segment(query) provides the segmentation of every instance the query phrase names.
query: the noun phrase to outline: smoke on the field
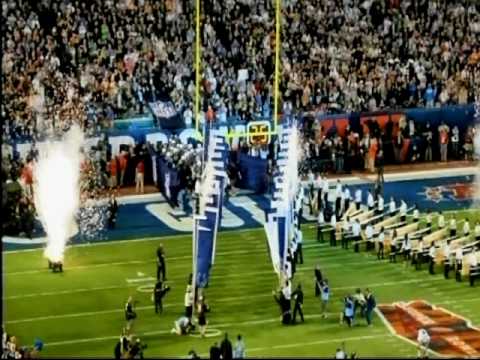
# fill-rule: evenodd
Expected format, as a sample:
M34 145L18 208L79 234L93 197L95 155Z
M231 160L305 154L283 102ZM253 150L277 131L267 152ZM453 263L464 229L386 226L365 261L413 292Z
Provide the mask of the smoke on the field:
M68 240L76 231L77 227L75 217L79 207L80 189L79 185L81 156L80 149L84 140L83 131L75 124L64 136L62 140L56 142L50 141L40 150L38 162L33 173L36 179L35 192L35 204L45 231L47 235L47 245L44 254L52 262L63 261L65 247Z

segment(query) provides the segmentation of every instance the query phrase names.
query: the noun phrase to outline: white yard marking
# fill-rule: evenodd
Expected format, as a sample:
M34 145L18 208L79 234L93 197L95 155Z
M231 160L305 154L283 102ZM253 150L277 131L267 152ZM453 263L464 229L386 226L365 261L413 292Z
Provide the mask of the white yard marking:
M119 339L119 335L110 336L89 338L54 342L45 343L45 346L57 346L93 342ZM280 316L275 318L246 321L242 322L218 324L211 324L217 328L223 328L243 326L253 325L257 325L280 322ZM152 331L136 334L136 336L142 337L156 335L163 335L170 334L170 330L158 330L156 331ZM338 328L340 324L330 324L318 323L317 328L327 329L330 328ZM316 314L312 315L305 315L305 319L312 319L321 318L322 314ZM385 334L379 334L363 337L355 337L359 339L362 338L378 337L385 336ZM324 340L322 341L331 342L342 341L342 339L332 339L328 340ZM349 338L343 338L343 340L349 340Z
M54 315L30 318L6 321L7 324L41 321L46 320L62 318L67 318L87 316L115 313L123 313L124 309L120 308L115 309L105 310L93 312L69 313L69 314ZM376 287L393 286L400 284L417 283L424 280L420 279L413 279L409 280L391 282L377 283L365 285L358 285L358 284L350 286L336 287L331 288L332 292L342 290L354 289L360 287L360 288L368 286L372 288ZM259 294L240 298L237 296L218 299L214 302L227 303L232 303L264 297L272 297L271 293L266 294ZM136 307L136 311L141 310L152 309L153 305L148 306ZM165 304L164 308L175 306L179 304ZM53 292L48 295L54 295L59 294L59 292ZM471 301L478 301L478 297L470 300ZM31 296L40 296L38 293ZM108 288L121 288L117 286ZM89 291L89 289L82 289L85 291ZM97 287L96 290L100 290Z

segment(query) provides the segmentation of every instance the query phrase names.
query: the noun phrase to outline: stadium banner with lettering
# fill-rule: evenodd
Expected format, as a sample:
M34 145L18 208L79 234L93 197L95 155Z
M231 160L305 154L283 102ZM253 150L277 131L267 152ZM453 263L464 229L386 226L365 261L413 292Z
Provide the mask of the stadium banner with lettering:
M181 115L177 111L172 101L169 100L165 101L157 100L159 101L151 102L148 104L151 111L158 125L163 129L171 130L175 130L185 128L185 124Z
M221 226L222 210L224 199L224 192L227 174L226 171L227 149L226 138L214 129L210 134L209 147L207 151L207 161L202 180L200 199L199 214L195 216L193 236L194 250L193 256L194 260L195 286L201 288L207 287L211 268L214 263L215 255L217 233Z

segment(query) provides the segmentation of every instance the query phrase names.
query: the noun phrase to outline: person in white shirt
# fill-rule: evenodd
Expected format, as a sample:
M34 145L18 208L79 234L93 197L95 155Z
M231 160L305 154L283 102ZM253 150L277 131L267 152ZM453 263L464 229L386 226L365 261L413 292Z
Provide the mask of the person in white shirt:
M325 175L323 178L323 187L322 191L324 199L325 206L328 202L329 185L328 180Z
M354 250L355 252L359 252L359 242L361 239L361 227L360 223L358 219L356 219L352 226L352 240L354 243ZM346 247L348 250L348 240L346 243Z
M351 199L351 194L349 189L346 185L345 187L344 194L344 210L345 212L349 210Z
M405 263L406 266L407 262L411 260L411 242L408 234L405 234L404 237L401 248L401 252L402 252Z
M441 229L445 227L445 218L442 212L443 211L439 211L438 220L437 219L438 227L439 228Z
M456 281L459 282L461 281L461 276L463 256L463 250L460 246L455 252L455 273Z
M368 210L370 211L374 209L375 202L374 199L373 195L370 190L368 191L367 202Z
M365 231L366 241L367 241L366 245L367 251L370 251L374 246L373 239L374 231L373 227L371 223L369 223L366 228Z
M475 241L479 241L480 239L480 222L478 221L477 221L474 229L475 237Z
M406 221L407 207L407 203L406 205L405 201L401 200L400 210L400 218L401 222L405 222Z
M350 236L351 236L351 227L350 218L348 215L342 225L342 229L341 246L342 248L346 248L347 237Z
M289 301L291 300L291 296L292 292L291 287L291 281L289 280L287 280L284 286L283 285L282 291L284 298Z
M324 217L323 210L322 210L318 212L317 223L317 241L321 241L322 243L324 242L323 233L323 228L325 225L325 221Z
M378 235L376 238L376 240L378 244L378 249L377 256L378 260L384 259L384 252L385 238L384 227L382 226Z
M296 255L297 263L302 264L304 263L303 258L303 252L302 248L303 240L303 234L301 230L302 229L297 228L295 231L296 252Z
M342 185L339 179L337 181L335 192L335 211L337 218L340 218L341 210L341 205L342 193L343 193L342 189Z
M391 197L389 205L389 211L390 215L393 215L396 211L396 206L395 201L393 197Z
M323 205L322 207L323 201L323 188L324 182L321 175L318 175L318 176L315 182L315 187L317 191L317 210L320 211L323 209Z
M187 285L186 291L184 297L185 312L185 316L188 318L190 323L191 323L192 313L193 315L193 302L194 302L192 286L191 285Z
M423 358L427 358L428 357L428 353L430 341L430 336L426 330L422 328L420 328L418 332L417 338L418 344L418 355L417 357L421 359Z
M436 251L435 242L432 242L430 247L429 250L429 272L432 276L433 275L435 274L434 269L435 259L436 255Z
M292 277L292 263L291 265L290 261L286 261L284 267L284 271L285 279L290 280Z
M330 245L332 246L336 246L336 226L337 222L335 214L332 214L330 221L331 228L330 233Z
M384 200L382 196L380 195L378 195L377 206L377 211L378 215L382 214L383 216L384 210Z
M449 279L450 265L450 258L451 254L450 245L450 240L448 240L444 246L443 248L444 256L445 256L444 261L444 277L445 279Z
M469 280L470 286L474 287L474 284L475 280L479 273L478 263L477 258L476 252L472 251L468 257L469 271Z
M181 316L178 320L174 321L174 326L171 330L171 333L179 335L185 335L189 333L192 329L192 325L188 317L184 316Z
M415 205L413 213L413 221L415 222L419 222L420 213L419 212L418 207L419 206Z
M456 220L456 219L452 216L449 223L450 231L450 237L452 237L456 236L457 229Z
M432 225L432 217L431 210L429 209L427 210L426 219L426 227L430 230L428 230L427 234L431 234L432 230L431 231Z
M355 198L356 210L360 210L361 203L362 201L362 191L361 189L357 189L355 192Z
M469 222L467 218L465 218L463 228L463 235L465 236L469 236L470 234L470 226Z

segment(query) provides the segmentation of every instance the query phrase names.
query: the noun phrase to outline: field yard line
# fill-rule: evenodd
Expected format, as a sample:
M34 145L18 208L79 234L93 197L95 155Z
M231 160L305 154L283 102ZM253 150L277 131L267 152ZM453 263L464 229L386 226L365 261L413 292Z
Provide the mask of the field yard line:
M173 234L171 235L155 236L138 239L127 239L107 241L101 241L93 243L81 244L75 244L67 245L67 248L76 247L86 247L101 246L113 244L121 244L125 243L135 242L162 241L172 240L179 237L185 237L189 235L186 231L185 233ZM262 225L254 226L242 229L220 230L220 233L240 233L263 229ZM43 251L43 247L38 247L40 248L13 250L4 250L3 254L5 255L18 253L27 252ZM477 212L479 209L470 208L468 209L463 209L460 211L468 212ZM444 214L454 213L459 211L458 209L452 210L443 211ZM307 223L315 223L313 222L304 222ZM420 217L424 219L424 216Z
M112 340L119 339L119 335L115 336L110 336L90 338L71 340L62 341L47 343L44 344L44 346L54 346L75 344L107 340ZM274 318L259 320L252 320L241 322L232 323L216 324L211 324L211 327L220 328L224 328L234 326L257 325L278 322L280 322L280 315L279 317ZM158 330L154 331L150 331L139 334L134 334L139 337L155 335L170 334L170 330ZM340 326L338 323L332 324L325 324L321 323L317 325L320 328L329 328L333 327L337 328ZM320 318L323 316L320 314L314 314L312 315L305 315L305 319L311 319ZM385 334L374 335L377 336L385 336ZM177 336L176 334L171 336Z
M121 307L116 309L105 310L90 312L73 313L58 315L53 315L38 317L5 321L5 323L10 324L30 322L63 318L70 318L104 314L125 312ZM272 297L271 293L266 294L258 294L253 296L241 297L238 296L234 297L227 297L215 300L215 302L225 303L239 301L243 301L263 297ZM423 279L413 279L401 281L379 283L367 285L371 288L375 287L390 286L400 284L414 283L423 281ZM358 287L365 287L365 285L353 285L351 286L335 287L331 288L332 292L340 290L354 289ZM153 309L153 303L152 305L146 306L136 307L136 311L149 309ZM162 307L166 308L178 306L177 302L176 304L166 304ZM476 297L474 300L478 300Z
M87 288L83 288L68 290L61 290L48 292L36 293L23 294L8 296L4 296L2 300L9 300L33 297L42 296L51 296L65 294L70 294L84 292L98 291L131 287L138 286L129 281L133 284L119 285L114 285L102 287ZM274 273L270 270L250 272L245 273L243 272L235 274L227 274L223 275L213 274L209 277L214 278L230 278L241 277L239 278L247 277L251 275L272 274ZM374 261L360 261L356 262L348 262L348 265L381 264L380 262ZM343 264L322 265L322 269L331 269L345 266ZM311 272L311 268L301 268L297 269L297 273ZM169 284L175 284L177 281L168 281Z
M352 337L328 339L301 343L284 344L278 345L274 345L266 347L247 348L247 353L272 349L276 349L291 348L315 345L333 343L340 343L346 341L352 341L372 339L378 338L387 336L384 334L378 334L376 335L368 335ZM200 357L207 357L210 355L206 353L200 355Z
M65 270L90 269L112 266L122 265L137 264L141 264L156 263L156 260L134 260L119 262L101 263L97 264L85 265L81 265L69 267L65 266ZM50 272L50 269L41 269L37 270L30 270L11 272L3 273L3 275L8 276L21 275L41 273ZM252 250L251 249L247 250L240 250L220 252L216 254L216 256L235 255L251 254ZM191 255L185 255L183 256L169 257L166 261L187 259L191 259ZM313 244L309 244L311 245L306 245L302 248L311 248L320 247L319 245Z

